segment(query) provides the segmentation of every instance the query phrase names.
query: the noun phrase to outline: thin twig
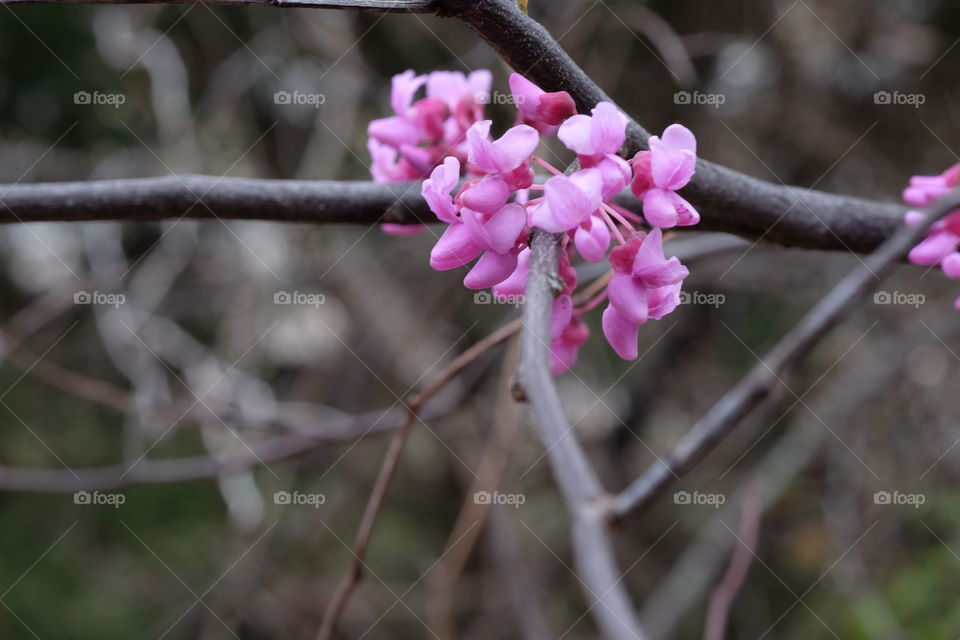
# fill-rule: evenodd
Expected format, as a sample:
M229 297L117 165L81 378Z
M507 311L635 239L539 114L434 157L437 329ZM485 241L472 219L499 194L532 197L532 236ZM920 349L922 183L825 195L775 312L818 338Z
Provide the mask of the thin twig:
M740 544L736 545L726 572L710 598L703 640L724 640L730 609L736 596L743 584L752 561L759 536L760 521L763 513L761 497L757 485L751 484L746 489L745 498L742 504L741 522L737 537Z
M738 423L780 383L780 376L787 366L808 350L864 296L876 286L924 235L929 227L960 205L960 191L955 190L927 209L924 223L913 228L905 226L846 276L789 332L765 355L737 385L721 398L707 414L697 422L668 455L662 458L634 481L616 497L613 512L617 521L629 514L645 510L678 479L689 471L733 430Z
M329 640L333 634L340 616L362 575L363 565L371 536L386 494L413 426L420 419L419 413L426 402L438 393L466 367L486 352L500 344L519 331L521 324L519 320L515 320L494 332L465 351L443 370L421 391L413 395L406 403L406 412L403 421L391 440L353 543L349 568L326 609L317 638L321 640Z
M477 473L464 495L463 503L449 535L440 560L432 572L429 584L430 591L427 620L432 636L445 640L456 638L452 608L457 580L470 557L483 530L493 503L475 500L478 492L494 493L500 485L519 425L519 408L510 395L510 380L517 366L518 342L513 338L509 343L503 362L503 370L499 384L492 429L486 446L481 457Z

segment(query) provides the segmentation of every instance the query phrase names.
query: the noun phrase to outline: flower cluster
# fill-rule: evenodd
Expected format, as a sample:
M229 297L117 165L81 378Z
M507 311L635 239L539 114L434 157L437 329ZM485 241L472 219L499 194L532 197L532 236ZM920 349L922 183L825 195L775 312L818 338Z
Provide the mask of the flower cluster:
M489 100L492 77L488 70L479 70L466 75L459 72L443 71L417 76L411 69L393 77L391 95L392 116L371 121L368 126L368 149L372 157L371 172L374 180L380 182L398 182L423 179L447 156L465 160L465 134L470 126L483 118L484 106ZM412 235L423 231L423 225L405 225L383 224L383 230L394 235ZM415 100L421 89L425 89L425 97Z
M960 213L958 209L950 213L944 218L933 225L928 231L925 239L912 249L908 256L909 261L917 265L930 266L939 266L947 277L953 279L960 278ZM938 176L913 176L908 187L904 190L903 197L906 203L912 206L923 207L929 206L958 186L960 182L960 164L956 164ZM916 211L908 211L905 217L906 224L916 226L922 222L924 215ZM960 311L960 297L953 305Z
M467 76L442 72L418 77L411 70L393 78L393 116L372 122L369 129L374 178L380 181L425 178L421 192L434 215L447 226L431 252L430 265L439 270L455 269L475 261L463 281L471 289L492 288L497 298L522 295L527 283L530 257L529 240L533 227L563 236L558 273L565 287L553 304L551 333L554 374L574 366L580 347L590 334L582 315L608 300L601 322L605 337L619 356L628 360L637 358L638 327L650 319L659 319L677 308L681 283L689 271L676 259L663 256L663 229L697 224L700 214L676 192L692 179L696 162L696 141L690 130L675 124L649 140L649 151L642 151L629 161L618 155L626 139L627 118L611 103L601 102L588 114L578 114L573 99L565 92L547 92L516 73L508 80L517 110L517 123L495 139L491 134L492 121L482 119L484 98L490 91L490 73L477 71ZM591 263L608 257L613 271L607 288L575 309L573 294L578 284L573 262L577 255ZM578 158L577 169L566 174L535 154L543 136L554 136ZM614 197L629 187L644 204L643 217L614 203ZM535 166L551 175L540 181L534 174ZM426 98L413 100L425 84Z

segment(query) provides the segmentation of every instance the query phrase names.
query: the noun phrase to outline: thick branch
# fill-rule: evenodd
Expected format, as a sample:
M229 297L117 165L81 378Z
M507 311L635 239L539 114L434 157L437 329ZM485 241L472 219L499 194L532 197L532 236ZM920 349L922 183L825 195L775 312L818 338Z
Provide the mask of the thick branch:
M360 181L296 181L186 175L98 181L0 185L0 223L111 220L151 221L180 218L261 220L286 222L374 224L378 222L413 223L437 221L420 195L418 183L383 184ZM900 226L901 208L891 205L870 205L852 198L847 207L832 210L825 202L816 215L787 215L779 220L769 215L718 214L709 208L702 211L702 221L696 230L721 231L791 246L821 249L850 249L869 253ZM633 196L620 196L619 203L638 213L642 211L641 203ZM813 197L824 197L834 202L840 197L814 193Z
M572 522L572 542L577 573L590 606L590 612L607 640L636 640L645 638L628 596L616 563L607 518L607 497L570 425L550 372L550 330L552 306L555 295L552 286L557 277L556 272L560 247L558 237L535 229L531 245L530 275L526 291L518 382L525 397L529 399L553 474L558 484Z
M927 216L923 224L913 228L905 226L845 277L788 333L753 367L746 377L722 398L680 441L672 452L635 480L615 498L614 513L618 519L647 508L679 478L688 472L733 430L736 425L780 383L780 376L789 364L807 351L865 295L875 287L924 235L926 229L960 205L960 190L956 190L925 211Z
M682 192L697 208L722 224L722 229L711 226L709 220L704 220L704 227L752 237L764 236L766 240L783 245L825 249L847 249L860 252L871 251L890 235L900 208L894 205L769 183L701 159L698 163L695 179ZM581 112L587 112L600 101L614 102L568 55L543 26L521 11L514 0L442 0L441 14L455 16L468 24L518 72L550 91L565 90L571 94ZM623 154L628 157L645 148L649 133L632 118L628 126L628 140Z
M437 0L201 0L150 0L1 0L0 4L12 5L21 4L199 4L229 6L259 6L270 7L336 9L381 12L425 13L436 12Z

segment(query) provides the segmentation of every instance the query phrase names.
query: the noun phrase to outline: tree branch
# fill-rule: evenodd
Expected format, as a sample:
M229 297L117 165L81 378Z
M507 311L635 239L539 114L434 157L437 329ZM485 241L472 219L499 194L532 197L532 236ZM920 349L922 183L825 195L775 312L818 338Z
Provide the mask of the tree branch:
M530 400L541 440L546 448L549 462L572 522L572 542L577 572L594 618L604 638L611 640L641 640L645 637L628 596L616 563L607 516L608 498L574 434L550 372L550 326L558 257L560 249L558 236L534 229L531 244L530 272L526 291L518 382L525 397Z
M311 181L233 178L193 175L177 175L163 177L77 182L0 185L0 224L52 221L154 221L179 218L260 220L284 222L373 224L380 222L412 224L437 221L420 195L419 183L384 184L362 181ZM762 211L748 216L741 211L721 215L710 209L704 209L697 230L726 232L794 247L871 252L901 224L901 208L849 199L849 207L832 210L826 206L818 216L768 214ZM621 195L617 202L635 212L642 213L642 204L631 195Z
M928 228L960 205L960 190L954 190L925 211L926 217L923 224L913 227L904 226L878 249L840 281L825 297L752 368L745 378L718 401L711 410L693 426L670 453L636 479L616 497L613 512L618 521L629 514L644 511L679 478L688 472L733 430L736 425L780 383L780 376L789 364L808 350L893 268L924 235Z
M436 12L438 4L436 0L2 0L1 0L0 4L10 5L39 4L197 4L229 6L252 6L296 8L334 9L379 12L426 13Z
M895 205L770 183L704 160L698 160L695 178L682 192L697 208L723 224L722 230L789 246L868 252L880 245L892 232L900 208ZM469 25L515 70L549 91L566 90L574 98L580 112L587 112L600 101L614 102L569 56L542 25L519 9L515 0L441 0L440 14L456 17ZM622 155L628 157L645 148L650 134L632 118L627 127L628 138ZM713 229L705 218L702 228Z

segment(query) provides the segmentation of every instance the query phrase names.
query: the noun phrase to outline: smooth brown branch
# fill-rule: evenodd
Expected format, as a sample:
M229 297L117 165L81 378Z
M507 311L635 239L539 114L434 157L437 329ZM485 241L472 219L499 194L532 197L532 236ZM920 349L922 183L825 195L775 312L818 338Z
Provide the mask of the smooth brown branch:
M325 611L318 634L318 640L328 640L332 637L339 618L362 576L364 561L374 527L382 507L388 489L396 470L412 428L420 418L419 414L424 404L437 394L465 368L489 350L497 346L519 331L521 323L518 319L502 327L465 351L435 377L425 388L405 401L405 413L403 421L392 437L353 542L351 557L348 569Z
M806 352L864 296L876 286L924 235L929 227L960 205L960 191L955 190L927 209L923 224L913 227L904 226L878 249L848 274L822 299L760 360L740 382L717 402L709 412L694 425L673 450L636 479L616 497L613 512L618 521L630 514L644 511L677 480L687 473L734 429L780 382L780 375L793 361Z
M535 229L532 236L529 278L525 297L520 359L517 381L531 405L540 438L546 449L553 475L558 485L571 521L572 545L576 570L593 617L603 637L609 640L636 640L645 638L617 566L607 517L608 497L582 449L570 424L550 372L550 325L560 244L558 236Z

